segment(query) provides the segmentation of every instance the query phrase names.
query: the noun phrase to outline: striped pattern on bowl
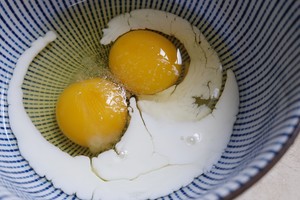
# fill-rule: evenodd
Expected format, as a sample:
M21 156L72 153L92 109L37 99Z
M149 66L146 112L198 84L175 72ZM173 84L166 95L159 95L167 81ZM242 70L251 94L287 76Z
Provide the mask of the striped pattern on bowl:
M1 41L0 50L0 93L1 97L0 106L1 117L0 124L0 199L77 199L76 195L69 196L59 189L54 187L47 179L36 174L19 152L16 139L10 128L8 113L7 91L17 60L24 51L29 48L31 43L50 30L54 30L59 36L56 42L47 46L47 49L38 55L31 64L22 86L24 94L24 105L33 122L47 140L72 155L81 154L91 156L87 149L75 145L61 134L56 124L54 114L57 97L64 87L84 71L93 74L99 73L94 67L105 65L109 48L100 45L101 31L112 17L135 9L149 8L168 11L184 18L200 29L210 43L217 52L225 69L233 68L238 81L240 96L240 109L231 139L221 158L211 171L198 177L189 185L161 199L217 199L233 197L263 174L292 141L300 130L300 48L299 29L300 25L299 14L300 2L296 0L239 1L211 0L198 1L156 0L152 1L140 0L133 1L85 0L31 0L27 1L11 0L2 0L0 4L1 15L0 32Z

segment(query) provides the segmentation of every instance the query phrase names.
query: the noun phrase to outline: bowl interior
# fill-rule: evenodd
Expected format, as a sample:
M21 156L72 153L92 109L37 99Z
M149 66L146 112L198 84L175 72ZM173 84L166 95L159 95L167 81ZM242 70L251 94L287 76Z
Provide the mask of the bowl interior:
M23 98L25 109L33 123L44 137L51 143L72 156L84 155L90 157L98 155L92 153L86 148L74 143L61 133L55 118L55 110L58 97L65 88L70 84L77 81L97 77L102 77L107 75L108 67L108 58L109 50L111 45L101 45L99 42L102 36L102 29L106 26L97 24L94 21L100 21L104 24L109 20L108 16L101 16L95 19L87 16L96 16L98 11L95 8L82 13L75 18L65 18L69 21L64 21L65 25L67 22L72 29L76 29L79 33L75 35L70 35L69 33L75 34L67 26L62 24L55 31L58 36L55 43L48 45L44 51L37 55L28 69L22 86L23 92ZM182 55L182 63L188 63L190 59L182 43L173 36L164 35L179 49ZM52 19L59 20L60 16L66 13L71 13L75 12L69 7ZM73 24L79 24L83 20L91 25L81 24L78 28Z
M260 171L270 162L299 128L300 104L299 35L299 22L297 12L299 1L249 1L245 2L237 1L128 1L88 0L84 1L76 0L64 1L53 0L49 1L4 1L1 5L2 14L1 19L1 90L0 177L0 192L5 191L9 197L17 196L26 199L44 198L42 199L65 198L69 195L53 186L50 181L37 175L22 157L18 149L16 139L11 131L7 109L7 90L16 63L21 54L30 47L31 43L51 29L60 36L35 58L28 69L22 86L24 106L33 123L48 141L73 156L80 155L93 156L88 150L73 143L61 134L55 120L55 106L58 96L67 85L76 79L102 74L100 69L107 66L107 57L110 47L100 45L102 30L114 16L140 8L149 8L167 11L186 19L200 30L218 54L224 69L233 69L238 82L240 95L240 108L231 139L221 158L211 171L198 177L189 185L169 195L164 199L210 198L214 199L227 196L241 187L252 177L259 175ZM178 47L183 48L175 39L170 37ZM184 54L184 60L188 61L188 55ZM69 198L78 198L74 195Z

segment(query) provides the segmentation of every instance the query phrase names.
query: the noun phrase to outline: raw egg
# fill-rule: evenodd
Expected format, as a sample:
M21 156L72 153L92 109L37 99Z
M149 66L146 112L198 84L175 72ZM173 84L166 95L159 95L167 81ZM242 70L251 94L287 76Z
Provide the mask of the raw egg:
M125 91L121 89L118 85L108 80L99 78L95 78L71 84L71 85L63 91L58 100L56 110L56 116L58 124L63 133L72 141L84 147L89 147L93 153L106 148L120 139L127 122L127 107L125 95Z
M23 156L40 176L44 176L57 188L61 188L66 194L75 195L81 199L108 199L112 200L155 199L169 194L191 183L195 177L210 170L220 157L230 139L239 104L238 86L234 74L231 70L227 70L223 91L221 93L222 73L222 67L216 52L212 48L198 29L185 20L173 14L155 10L146 9L134 11L117 16L108 23L108 28L103 30L103 36L100 42L104 45L114 42L113 49L127 34L146 33L151 35L157 33L149 31L139 31L143 29L152 30L173 36L182 42L190 57L190 62L187 73L183 80L176 82L181 69L176 48L170 48L171 55L168 48L163 48L161 52L149 50L148 54L141 46L140 51L134 48L135 54L120 50L116 57L115 62L121 61L118 56L125 56L124 65L118 66L117 71L112 70L118 65L110 66L111 70L120 81L120 85L103 78L96 78L75 83L66 88L59 98L57 106L57 121L63 132L73 141L94 151L114 143L114 147L101 153L96 157L91 158L81 155L73 157L46 140L32 122L25 109L23 102L22 84L28 68L33 59L50 42L56 39L56 34L51 31L33 43L31 47L22 54L17 64L8 89L8 103L9 121L12 129L18 141L18 146ZM210 110L195 104L195 97L218 100L214 109ZM154 58L167 57L172 65L146 65L151 61L146 56L151 53L155 54ZM130 43L147 44L151 39L143 40L139 37L131 36ZM125 91L123 85L134 94L126 104ZM127 63L135 63L137 58L141 59L145 65L131 66ZM163 47L157 38L153 42L159 44L157 49ZM134 87L142 89L134 91ZM159 83L159 87L154 86ZM177 84L170 87L168 85Z
M136 94L153 94L161 91L173 85L177 80L180 75L181 69L181 60L178 54L179 54L175 46L166 38L159 34L152 31L142 30L137 30L126 33L115 42L110 51L109 58L109 66L112 72L125 86L128 90Z

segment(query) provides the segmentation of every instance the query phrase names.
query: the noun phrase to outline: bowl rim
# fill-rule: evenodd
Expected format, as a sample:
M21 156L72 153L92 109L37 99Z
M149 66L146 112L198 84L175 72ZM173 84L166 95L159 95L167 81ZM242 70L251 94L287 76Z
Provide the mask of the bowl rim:
M267 166L262 167L258 173L253 176L240 187L238 189L231 191L228 195L224 196L223 200L231 200L236 198L240 195L246 191L248 191L251 187L265 176L280 160L286 153L290 147L294 144L295 140L300 134L300 120L298 123L290 135L290 136L286 142L285 142L280 150L276 152L275 156L265 165ZM297 118L300 119L300 117Z

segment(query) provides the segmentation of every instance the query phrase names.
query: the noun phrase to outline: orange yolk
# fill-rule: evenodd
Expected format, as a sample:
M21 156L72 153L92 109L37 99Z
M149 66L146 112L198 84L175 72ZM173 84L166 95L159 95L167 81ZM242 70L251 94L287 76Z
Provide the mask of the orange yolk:
M128 90L136 94L154 94L163 90L175 84L180 74L181 70L180 59L178 59L178 52L175 46L166 38L155 32L144 30L138 30L136 31L132 31L125 34L116 40L110 51L109 58L109 66L112 72L124 85Z
M86 80L81 82L73 83L63 91L58 100L56 111L56 116L58 124L61 130L69 139L78 144L85 147L89 147L92 152L97 152L103 150L119 140L127 123L127 107L125 95L125 91L123 90L117 85L110 81L99 78L93 78L95 79Z

